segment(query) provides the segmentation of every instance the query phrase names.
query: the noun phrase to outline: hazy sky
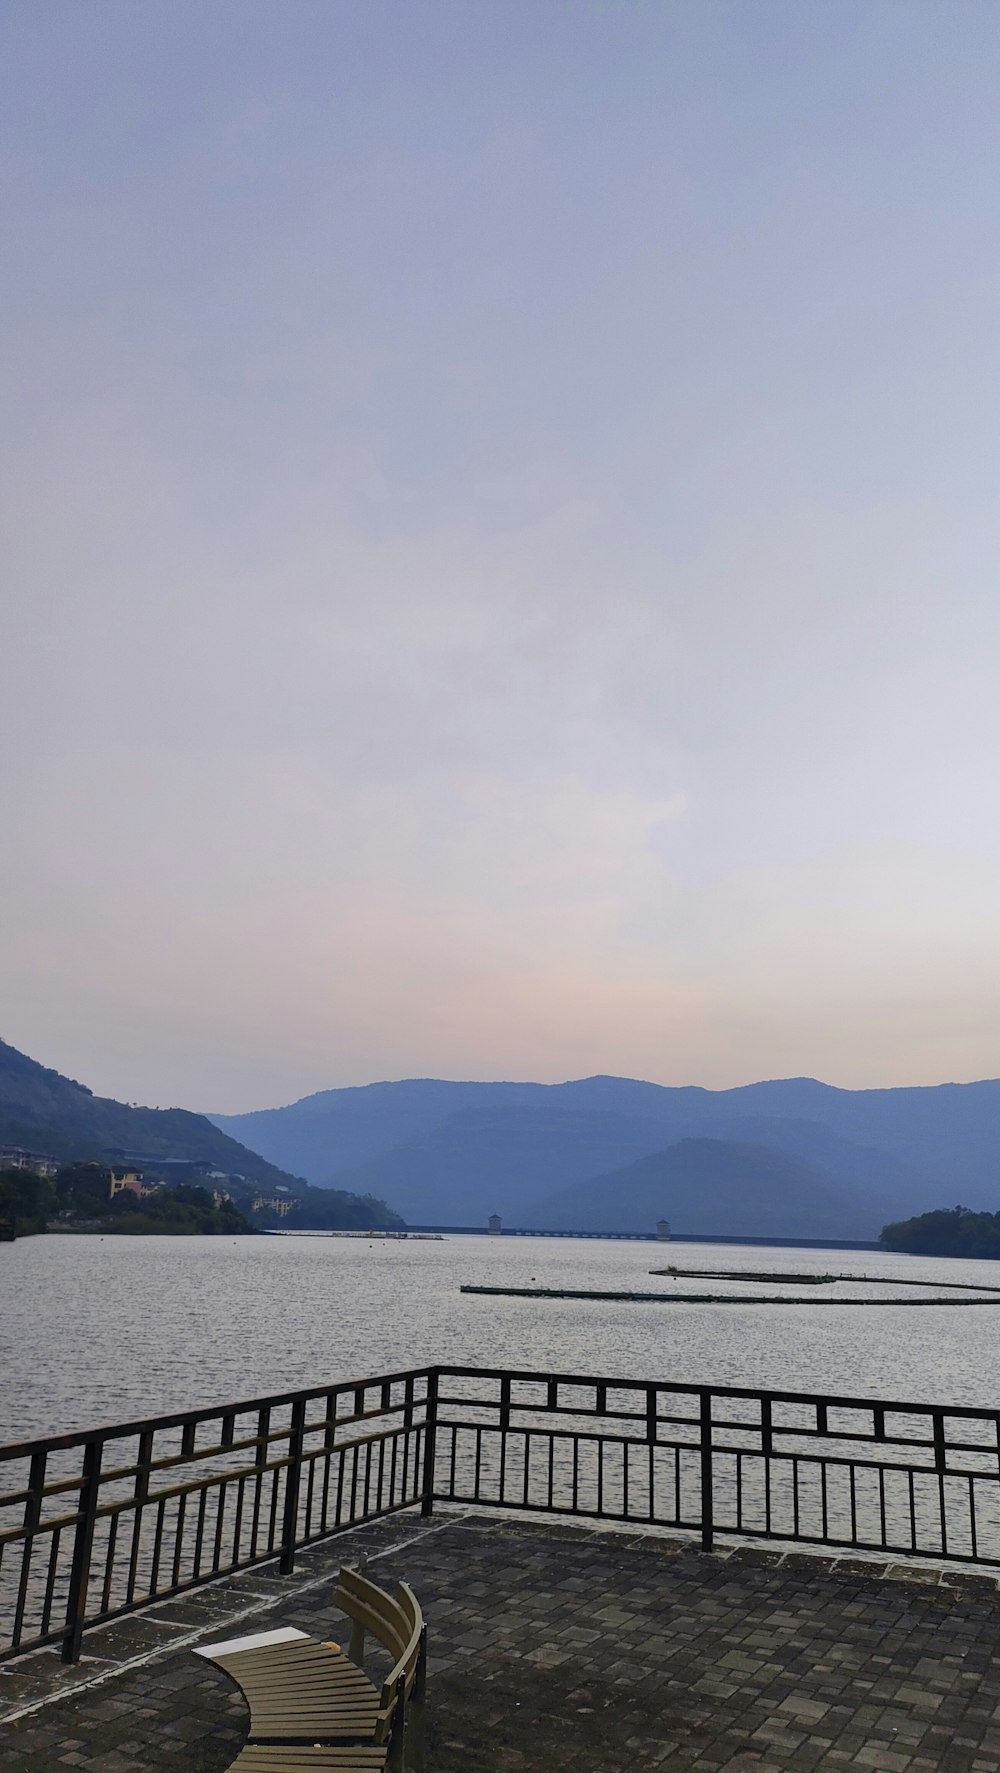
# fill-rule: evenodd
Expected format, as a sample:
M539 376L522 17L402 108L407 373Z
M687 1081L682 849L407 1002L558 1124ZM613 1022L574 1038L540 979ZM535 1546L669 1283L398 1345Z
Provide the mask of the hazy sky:
M0 758L0 1036L108 1094L234 1112L329 1086L403 1074L557 1079L601 1070L717 1086L802 1072L851 1086L1000 1074L1000 6L989 0L141 0L10 0L0 8L2 243Z

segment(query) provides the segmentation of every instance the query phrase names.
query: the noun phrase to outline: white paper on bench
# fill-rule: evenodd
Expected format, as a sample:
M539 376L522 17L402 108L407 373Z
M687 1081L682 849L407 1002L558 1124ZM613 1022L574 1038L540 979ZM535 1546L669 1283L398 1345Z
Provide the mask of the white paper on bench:
M310 1634L294 1628L281 1628L270 1631L227 1641L196 1647L194 1653L211 1659L224 1654L228 1655L265 1646L307 1638Z

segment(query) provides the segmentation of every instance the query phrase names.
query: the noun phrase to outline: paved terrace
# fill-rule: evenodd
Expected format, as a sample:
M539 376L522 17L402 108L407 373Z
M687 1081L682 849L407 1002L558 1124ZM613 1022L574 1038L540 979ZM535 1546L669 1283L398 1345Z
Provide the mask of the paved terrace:
M294 1576L282 1580L271 1566L161 1605L86 1638L83 1663L66 1670L46 1651L0 1669L0 1768L6 1773L53 1773L63 1768L221 1773L244 1739L246 1716L241 1697L224 1676L191 1654L191 1643L285 1623L340 1639L342 1622L329 1603L337 1565L368 1551L377 1580L410 1579L425 1607L430 1635L429 1773L514 1773L522 1768L600 1773L660 1768L762 1773L770 1769L885 1769L889 1773L982 1773L1000 1765L1000 1594L993 1578L803 1554L728 1548L706 1556L689 1541L451 1514L424 1521L410 1513L342 1536L301 1556Z

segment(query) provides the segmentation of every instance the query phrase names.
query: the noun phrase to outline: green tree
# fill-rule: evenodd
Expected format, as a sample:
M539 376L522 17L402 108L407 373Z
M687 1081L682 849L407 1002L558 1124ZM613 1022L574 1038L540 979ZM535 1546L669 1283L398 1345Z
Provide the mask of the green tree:
M881 1241L887 1249L910 1253L965 1258L1000 1259L1000 1213L977 1212L960 1205L950 1209L938 1209L903 1221L887 1224L881 1231Z
M109 1189L109 1170L98 1162L79 1162L65 1166L58 1171L55 1180L55 1193L59 1211L71 1217L94 1218L102 1217L108 1211Z
M0 1218L12 1222L17 1236L45 1232L48 1216L55 1204L55 1192L50 1181L33 1172L15 1168L0 1170Z
M212 1192L193 1183L160 1187L148 1196L138 1197L124 1190L111 1202L108 1217L108 1229L155 1232L170 1234L205 1234L230 1235L246 1233L253 1229L237 1207L225 1200L217 1207Z

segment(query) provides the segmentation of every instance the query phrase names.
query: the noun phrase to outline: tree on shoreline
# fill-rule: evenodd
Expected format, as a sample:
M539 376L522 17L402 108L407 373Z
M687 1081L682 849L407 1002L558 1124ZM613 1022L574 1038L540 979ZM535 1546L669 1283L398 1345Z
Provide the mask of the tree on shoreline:
M55 1193L51 1182L34 1172L14 1167L0 1170L0 1219L11 1222L16 1235L21 1236L44 1232L47 1228L48 1217L55 1204Z
M978 1212L960 1205L950 1209L940 1209L884 1226L879 1238L885 1248L908 1253L967 1258L1000 1259L1000 1213Z

